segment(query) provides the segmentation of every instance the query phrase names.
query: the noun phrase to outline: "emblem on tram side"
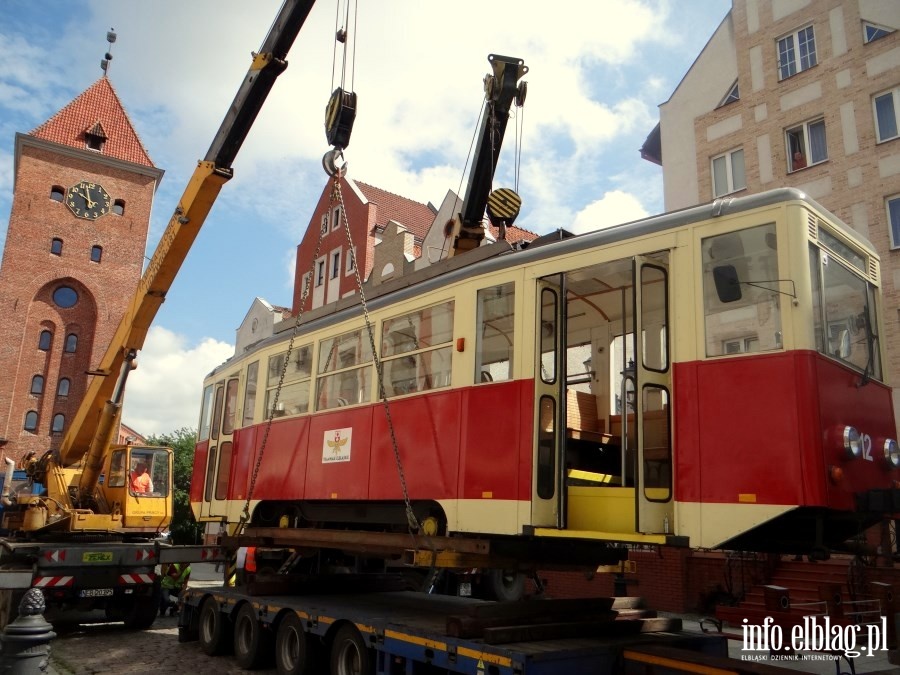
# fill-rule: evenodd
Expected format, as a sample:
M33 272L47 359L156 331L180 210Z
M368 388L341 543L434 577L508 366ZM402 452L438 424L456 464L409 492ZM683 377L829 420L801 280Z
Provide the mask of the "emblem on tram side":
M344 462L350 461L352 428L341 428L343 429L327 430L324 432L323 455L323 463Z

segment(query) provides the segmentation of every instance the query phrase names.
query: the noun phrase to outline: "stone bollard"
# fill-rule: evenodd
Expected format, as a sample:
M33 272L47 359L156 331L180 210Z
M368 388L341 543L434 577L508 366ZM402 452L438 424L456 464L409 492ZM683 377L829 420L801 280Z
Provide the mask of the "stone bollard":
M14 675L36 675L47 672L49 661L50 641L57 636L52 630L52 625L44 620L45 600L40 589L32 588L25 593L19 605L19 616L5 628L0 636L0 673Z

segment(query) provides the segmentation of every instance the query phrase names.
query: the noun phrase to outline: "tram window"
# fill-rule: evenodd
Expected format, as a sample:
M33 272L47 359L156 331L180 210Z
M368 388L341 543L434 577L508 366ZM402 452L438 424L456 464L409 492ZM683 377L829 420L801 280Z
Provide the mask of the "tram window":
M238 387L239 382L238 378L232 378L228 380L225 397L225 407L222 425L222 434L229 435L233 433L237 403Z
M881 363L876 329L877 319L875 312L874 289L864 278L824 251L811 245L810 260L811 278L813 289L813 310L817 349L831 357L838 359L864 372L876 379L881 379Z
M558 297L556 291L546 287L541 293L540 366L541 378L544 383L551 384L556 383L556 367L558 347L557 340L558 331L557 324L557 305ZM590 354L588 349L588 359Z
M323 410L342 406L369 402L371 397L372 367L372 351L368 333L364 328L335 337L322 340L319 346L318 376L316 387L317 410Z
M312 344L295 347L288 358L288 351L269 357L265 411L267 416L272 414L272 404L276 405L274 416L294 415L308 412L311 369L311 358ZM284 381L275 404L275 395L281 376L284 370Z
M227 492L230 476L232 449L232 442L228 441L222 443L219 449L219 459L215 495L215 499L219 500L223 500L227 498Z
M241 427L246 427L253 424L256 401L259 361L254 361L248 366L243 405L243 413Z
M206 476L204 495L204 500L209 503L212 500L215 475L217 451L216 446L212 446L209 450L207 459Z
M541 499L551 499L555 493L556 475L555 461L556 453L556 430L555 426L556 412L556 402L552 396L542 396L539 403L539 412L540 418L538 439L537 458L536 492Z
M477 298L477 326L475 382L494 382L512 379L512 363L514 347L514 316L515 284L511 282L478 291Z
M203 395L200 420L199 428L198 441L204 441L210 438L212 407L212 400L214 389L214 385L209 385L205 387Z
M220 382L216 386L215 403L213 411L211 435L213 439L218 439L219 437L223 399L224 389L224 383Z
M736 352L734 345L740 342L740 352L757 352L782 348L781 298L777 259L778 252L775 224L768 224L739 231L709 237L702 240L702 270L704 301L706 356L718 356ZM740 294L735 293L729 297L719 297L716 286L716 275L723 276L723 269L736 278L735 283L739 283Z
M454 303L451 301L384 321L381 351L385 373L384 380L385 392L388 397L423 391L450 385L451 370Z
M668 313L667 276L665 269L650 265L642 265L641 270L642 299L641 306L641 322L644 329L642 333L642 356L644 368L664 373L668 369L667 338Z
M672 481L670 428L669 417L669 394L665 388L647 384L642 391L642 405L643 409L642 422L643 481L644 495L649 501L667 501L671 499Z

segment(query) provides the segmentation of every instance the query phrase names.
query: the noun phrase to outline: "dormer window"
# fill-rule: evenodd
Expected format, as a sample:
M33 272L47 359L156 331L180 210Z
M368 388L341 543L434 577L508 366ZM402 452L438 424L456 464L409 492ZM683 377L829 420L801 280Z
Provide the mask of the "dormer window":
M98 152L102 152L105 143L107 139L105 132L100 122L98 121L91 127L84 132L85 142L85 147L90 150Z

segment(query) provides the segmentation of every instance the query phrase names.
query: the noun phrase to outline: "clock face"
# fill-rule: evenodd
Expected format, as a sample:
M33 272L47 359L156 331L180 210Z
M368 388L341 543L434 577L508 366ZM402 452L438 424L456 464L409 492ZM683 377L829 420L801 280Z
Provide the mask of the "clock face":
M66 204L76 217L93 220L109 212L111 207L111 200L109 195L101 185L88 181L82 181L67 190L66 199Z

